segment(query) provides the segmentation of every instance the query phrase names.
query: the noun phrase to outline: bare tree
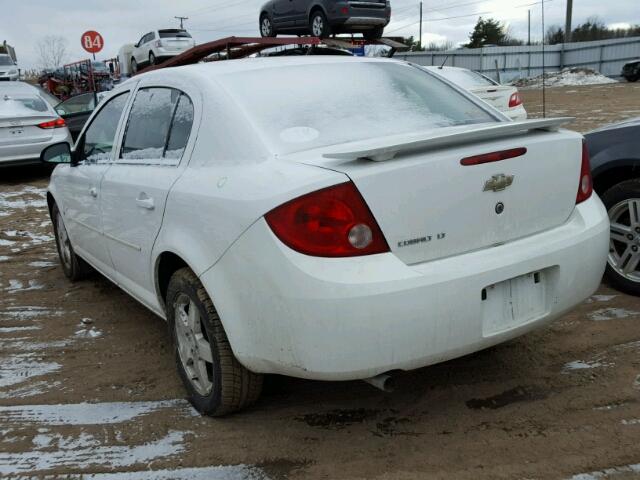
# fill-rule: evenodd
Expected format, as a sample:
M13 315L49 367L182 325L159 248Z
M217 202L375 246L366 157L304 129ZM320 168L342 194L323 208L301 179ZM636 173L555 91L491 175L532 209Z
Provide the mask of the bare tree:
M41 37L36 44L36 52L38 56L38 60L39 66L43 69L54 69L63 64L67 56L67 41L64 37L56 35L46 35L48 36Z

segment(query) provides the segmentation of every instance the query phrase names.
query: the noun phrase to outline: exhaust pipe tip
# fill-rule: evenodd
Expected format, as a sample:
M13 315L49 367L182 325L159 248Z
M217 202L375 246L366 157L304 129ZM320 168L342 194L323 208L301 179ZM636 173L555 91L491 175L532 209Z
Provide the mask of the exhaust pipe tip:
M392 375L385 373L372 377L363 379L363 381L387 393L395 391L395 383L394 378Z

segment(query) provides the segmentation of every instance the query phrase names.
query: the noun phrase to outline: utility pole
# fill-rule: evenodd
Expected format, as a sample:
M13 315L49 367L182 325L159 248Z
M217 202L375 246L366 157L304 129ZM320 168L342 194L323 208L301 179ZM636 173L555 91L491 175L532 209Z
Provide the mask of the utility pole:
M188 17L176 16L174 18L179 20L180 22L180 29L183 29L183 21L189 19Z
M567 0L566 13L565 33L564 38L564 42L568 44L571 40L572 26L572 8L573 0Z
M528 38L527 45L530 46L531 44L531 10L528 10Z
M420 13L419 14L420 19L419 34L419 48L421 51L422 47L422 17L423 19L422 8L423 4L422 1L420 1L419 8Z

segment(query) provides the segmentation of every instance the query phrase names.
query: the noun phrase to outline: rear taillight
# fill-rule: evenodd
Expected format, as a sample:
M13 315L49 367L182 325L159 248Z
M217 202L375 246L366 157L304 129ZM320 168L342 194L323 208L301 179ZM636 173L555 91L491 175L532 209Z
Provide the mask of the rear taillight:
M156 40L154 44L156 48L157 47L158 48L162 46L162 41L160 40Z
M593 189L588 148L585 141L583 139L582 150L582 155L580 176L578 192L576 199L576 204L580 203L588 199L592 195Z
M273 233L285 244L300 253L314 256L327 257L344 257L366 255L388 252L389 247L377 223L361 195L352 182L348 182L310 193L294 199L272 210L264 216Z
M509 108L512 108L521 105L523 102L522 96L519 92L515 92L510 96L509 103Z
M60 118L57 119L41 123L37 125L39 128L44 129L48 129L64 127L66 126L64 119Z
M460 162L460 164L466 166L484 164L518 157L526 154L527 150L525 147L516 148L477 155L463 158Z

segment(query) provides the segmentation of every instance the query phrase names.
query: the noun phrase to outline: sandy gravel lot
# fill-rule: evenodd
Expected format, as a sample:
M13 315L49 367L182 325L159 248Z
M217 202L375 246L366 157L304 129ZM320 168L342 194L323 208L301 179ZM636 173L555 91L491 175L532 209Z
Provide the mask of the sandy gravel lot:
M605 286L573 312L545 328L508 343L460 359L401 375L396 392L387 395L362 382L324 383L270 376L263 396L256 406L241 414L222 419L201 418L184 399L185 394L176 372L164 323L100 276L72 285L59 268L44 198L48 172L34 169L0 170L0 478L66 478L267 479L337 478L414 479L551 479L636 478L640 476L640 299L624 295ZM580 118L572 127L582 132L604 123L640 115L640 83L601 86L548 89L548 113L573 116ZM534 115L539 109L541 91L525 91L525 104Z

